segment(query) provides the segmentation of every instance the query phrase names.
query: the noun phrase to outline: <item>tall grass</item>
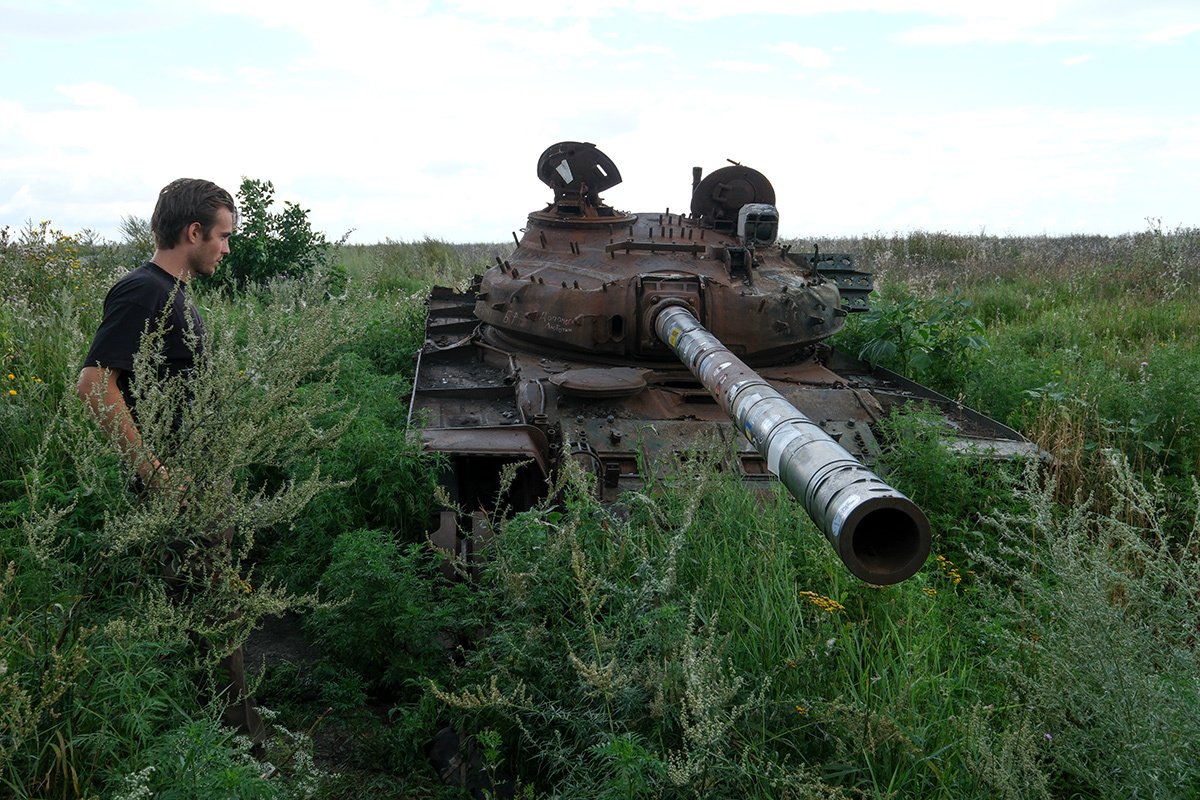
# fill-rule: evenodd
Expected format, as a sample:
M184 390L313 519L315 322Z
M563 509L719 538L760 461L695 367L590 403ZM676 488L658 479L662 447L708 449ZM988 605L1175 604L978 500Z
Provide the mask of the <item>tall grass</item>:
M1194 481L1185 501L1190 508L1183 539L1171 537L1164 486L1140 482L1119 454L1109 452L1112 465L1107 481L1108 511L1100 512L1088 501L1065 507L1055 501L1054 483L1037 478L1024 490L1029 502L1020 511L994 513L984 522L990 535L974 553L989 577L981 594L993 647L989 665L1005 676L1018 723L1041 731L1043 758L1057 792L1112 797L1190 797L1200 791L1200 764L1195 760L1194 743L1200 735L1200 672L1196 627L1200 605L1195 589L1200 575L1200 494Z

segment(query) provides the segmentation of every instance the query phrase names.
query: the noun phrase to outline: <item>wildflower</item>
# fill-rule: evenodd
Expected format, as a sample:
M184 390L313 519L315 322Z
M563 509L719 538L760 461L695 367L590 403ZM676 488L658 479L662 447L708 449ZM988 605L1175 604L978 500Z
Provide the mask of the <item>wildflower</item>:
M802 705L797 705L793 708L797 714L801 716L806 716L808 713L808 709Z
M938 554L937 559L939 569L949 577L953 584L957 586L962 580L962 576L952 562L944 556Z
M798 595L808 600L813 604L831 614L844 609L844 607L840 602L811 591L799 591Z
M9 391L9 395L11 396L15 396L19 393L14 389L10 389Z
M938 594L936 588L932 587L923 587L922 590L925 593L930 597L934 597Z
M10 372L7 376L9 380L14 380L16 376L15 375L14 373Z

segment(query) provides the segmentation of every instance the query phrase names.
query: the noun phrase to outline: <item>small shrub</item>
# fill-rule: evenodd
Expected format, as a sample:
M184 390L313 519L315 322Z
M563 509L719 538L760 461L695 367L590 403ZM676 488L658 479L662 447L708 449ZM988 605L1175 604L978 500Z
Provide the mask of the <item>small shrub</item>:
M544 785L560 796L641 797L724 796L734 791L747 796L777 796L784 790L836 797L838 791L798 764L796 752L760 748L759 727L773 684L730 655L742 643L729 627L754 612L743 606L705 613L707 603L748 583L750 595L761 587L728 558L730 547L714 548L720 537L705 534L706 522L730 497L714 489L725 479L698 457L666 488L626 496L621 516L599 507L580 476L573 476L562 493L563 506L534 509L509 519L492 546L481 588L490 632L468 655L467 668L451 691L435 687L432 692L472 729L492 727L507 746L504 758L530 785ZM789 580L781 586L794 605L794 586ZM693 580L713 580L712 590ZM744 507L722 520L728 524Z
M912 407L894 412L880 423L884 447L877 464L878 472L890 482L899 487L927 513L934 530L948 535L970 528L981 514L1006 505L1011 501L1015 475L1014 465L952 452L945 444L953 435L944 419L934 410Z
M945 394L956 396L964 391L977 368L980 354L988 346L983 324L973 313L971 301L960 295L923 300L899 288L886 293L872 303L870 310L854 317L835 341L839 346L848 347L869 364L887 367L917 381L926 383Z
M241 291L252 285L261 285L277 278L304 278L310 276L317 267L325 263L330 246L322 233L314 232L308 219L308 211L290 202L284 201L282 211L271 212L275 191L272 182L246 178L242 183L237 196L239 215L238 226L230 241L230 251L213 277L212 284L223 289Z
M350 346L353 351L369 359L377 372L387 375L398 374L411 379L415 365L415 355L424 343L425 306L421 298L409 296L399 298L387 297L376 301L371 304L362 335Z
M130 774L121 788L125 797L152 797L164 800L225 800L234 797L250 800L257 798L277 798L282 794L278 782L272 783L263 776L264 766L250 756L248 742L238 743L230 731L209 720L195 720L170 731L157 740L145 756L144 765Z
M389 533L373 530L356 530L339 535L333 545L330 563L320 581L321 598L328 604L313 611L304 622L307 632L333 657L380 685L396 691L415 676L439 673L444 656L438 641L464 623L459 610L449 598L449 587L440 588L434 556L422 545L400 546Z

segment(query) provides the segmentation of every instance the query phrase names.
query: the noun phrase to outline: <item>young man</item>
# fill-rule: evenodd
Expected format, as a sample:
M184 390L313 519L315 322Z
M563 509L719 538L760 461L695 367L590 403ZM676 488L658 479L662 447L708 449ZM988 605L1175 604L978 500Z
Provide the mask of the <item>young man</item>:
M159 381L177 378L186 382L204 348L205 330L203 321L187 293L188 283L197 276L211 276L229 249L229 240L236 222L236 204L229 193L209 180L179 179L162 188L150 222L157 248L150 261L121 278L109 291L104 302L103 318L86 357L77 384L78 394L101 427L111 436L135 470L139 491L181 491L185 488L179 475L174 482L159 456L148 448L140 433L134 388L134 360L146 331L162 331ZM246 689L242 651L240 647L220 662L223 687L230 705L223 716L225 724L239 729L257 744L265 738L264 725ZM177 597L185 596L188 583L221 567L214 565L215 557L223 555L232 537L232 528L209 536L211 553L192 554L182 561L169 552L164 561L164 575ZM175 411L174 428L180 428L183 409Z
M115 283L105 299L103 320L93 340L77 384L77 392L106 431L115 438L145 487L164 486L169 477L156 455L145 450L137 424L135 402L130 383L143 331L157 329L170 302L171 306L163 332L163 351L166 361L159 378L190 374L203 347L204 324L186 292L187 283L197 275L211 275L228 250L228 241L235 225L236 207L229 193L207 180L183 179L170 183L161 192L150 223L158 246L151 260Z

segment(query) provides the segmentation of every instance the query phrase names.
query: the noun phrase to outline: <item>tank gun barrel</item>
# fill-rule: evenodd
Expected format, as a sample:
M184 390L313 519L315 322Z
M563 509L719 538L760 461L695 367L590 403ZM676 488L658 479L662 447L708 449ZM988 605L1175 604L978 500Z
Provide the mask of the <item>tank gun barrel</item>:
M654 320L655 332L717 400L767 462L768 468L802 504L848 569L859 579L875 584L892 584L905 580L919 570L930 552L930 526L924 513L914 502L876 476L741 360L700 324L689 308L673 304L660 311Z

